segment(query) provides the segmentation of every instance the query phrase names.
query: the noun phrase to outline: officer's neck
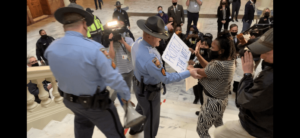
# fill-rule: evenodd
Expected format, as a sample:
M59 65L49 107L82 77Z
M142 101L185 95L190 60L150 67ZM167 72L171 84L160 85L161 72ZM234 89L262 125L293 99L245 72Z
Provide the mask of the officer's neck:
M87 31L82 28L65 28L64 30L65 32L70 31L78 32L79 33L86 37Z
M158 46L151 45L153 44L150 42L153 42L147 39L144 39L144 41L148 43L150 47L154 48Z

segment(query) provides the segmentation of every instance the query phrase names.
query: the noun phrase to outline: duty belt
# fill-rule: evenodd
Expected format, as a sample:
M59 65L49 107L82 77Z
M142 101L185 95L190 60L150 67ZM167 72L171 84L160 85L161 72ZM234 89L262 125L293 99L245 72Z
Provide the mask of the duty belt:
M78 103L85 107L86 108L91 108L95 109L97 108L106 109L107 105L110 104L109 93L110 92L106 89L100 92L100 88L98 87L95 94L93 96L87 95L82 95L78 96L71 94L66 93L61 90L58 87L58 90L61 96L65 98L67 100L74 103ZM100 99L100 103L99 101Z
M162 86L162 85L161 81L160 83L153 85L149 84L145 84L145 90L149 91L153 91L160 90ZM141 85L141 84L134 75L133 77L133 81L135 81L138 87Z

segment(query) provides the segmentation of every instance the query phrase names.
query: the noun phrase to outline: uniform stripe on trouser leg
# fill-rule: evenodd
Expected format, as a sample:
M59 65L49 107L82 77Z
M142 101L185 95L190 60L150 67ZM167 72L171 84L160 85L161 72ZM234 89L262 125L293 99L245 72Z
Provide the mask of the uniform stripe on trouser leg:
M210 136L208 132L209 128L213 125L216 127L223 125L222 117L226 107L227 106L228 98L223 99L217 99L211 98L203 94L204 99L204 103L200 110L197 124L197 128L196 130L200 138L210 138Z

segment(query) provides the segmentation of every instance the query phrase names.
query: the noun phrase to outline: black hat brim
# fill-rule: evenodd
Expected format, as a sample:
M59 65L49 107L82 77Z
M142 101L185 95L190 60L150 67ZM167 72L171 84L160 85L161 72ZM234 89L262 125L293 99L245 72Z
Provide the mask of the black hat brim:
M63 19L63 15L66 13L72 12L77 13L83 16L85 19L87 23L87 26L89 26L93 24L93 16L92 14L81 9L76 8L72 7L62 7L64 8L59 8L59 9L55 11L54 16L57 21L63 24L64 24Z
M145 25L146 20L141 20L143 19L137 21L137 23L138 27L150 35L158 38L164 39L168 39L169 37L169 33L166 34L168 35L162 34L161 34L149 31L144 25ZM164 32L167 30L162 31Z

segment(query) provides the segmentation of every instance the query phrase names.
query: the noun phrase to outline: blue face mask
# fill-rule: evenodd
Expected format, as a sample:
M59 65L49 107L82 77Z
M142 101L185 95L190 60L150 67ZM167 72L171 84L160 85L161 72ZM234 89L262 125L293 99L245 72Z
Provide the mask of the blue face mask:
M162 10L161 10L157 13L162 13Z

